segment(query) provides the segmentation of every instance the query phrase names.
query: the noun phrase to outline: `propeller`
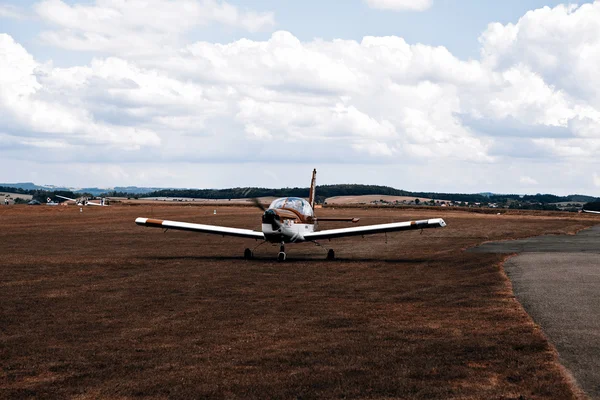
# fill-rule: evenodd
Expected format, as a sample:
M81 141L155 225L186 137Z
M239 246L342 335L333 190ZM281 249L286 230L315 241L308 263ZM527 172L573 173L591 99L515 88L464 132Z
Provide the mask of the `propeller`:
M276 215L267 215L267 208L262 204L258 198L252 198L251 200L254 206L258 208L264 213L262 217L262 222L271 224L272 229L275 230L279 229L279 227L276 221L275 222Z
M253 204L264 212L267 210L257 197L252 199Z
M280 218L274 210L267 210L263 215L262 219L263 223L267 224L271 224L273 231L277 231L280 227L280 221L279 223Z
M279 215L273 209L268 209L262 204L258 198L253 198L252 201L255 206L264 212L262 218L262 222L266 224L270 224L273 231L278 231L281 227L281 219Z

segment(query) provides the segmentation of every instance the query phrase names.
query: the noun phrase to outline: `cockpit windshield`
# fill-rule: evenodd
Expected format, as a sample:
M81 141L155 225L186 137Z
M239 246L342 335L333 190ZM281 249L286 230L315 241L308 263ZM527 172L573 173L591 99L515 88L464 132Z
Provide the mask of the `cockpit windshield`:
M287 198L281 198L276 200L272 202L269 208L276 209L286 208L295 210L304 215L309 216L313 216L313 212L312 208L309 203L305 200L301 198L293 197L289 197Z

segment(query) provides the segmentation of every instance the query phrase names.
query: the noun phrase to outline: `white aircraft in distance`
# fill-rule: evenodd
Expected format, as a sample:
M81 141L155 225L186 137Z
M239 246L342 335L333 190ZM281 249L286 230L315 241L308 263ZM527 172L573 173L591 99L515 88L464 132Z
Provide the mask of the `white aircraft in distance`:
M58 202L54 202L49 196L47 199L47 201L46 205L51 206L56 206L60 204Z
M77 199L69 198L64 196L58 195L55 196L70 201L74 201L76 205L81 206L89 206L87 205L96 206L109 206L105 202L104 198L102 198L100 203L95 203L90 201L86 198L81 198Z
M254 239L264 241L259 246L267 242L280 244L280 251L278 255L278 261L286 260L285 243L291 243L312 242L319 245L318 240L400 231L445 227L447 223L441 218L417 221L402 222L317 231L318 223L322 221L337 221L358 222L359 218L324 218L316 217L313 210L315 200L316 168L313 172L308 201L304 199L295 197L280 198L273 201L268 209L264 208L256 198L254 202L264 213L262 217L262 232L245 229L164 220L145 218L136 218L135 223L141 226L197 232ZM244 259L250 259L254 256L252 250L246 248L244 254ZM327 259L334 259L335 255L333 249L328 249Z
M587 210L583 209L582 211L585 213L600 214L600 211L595 211Z

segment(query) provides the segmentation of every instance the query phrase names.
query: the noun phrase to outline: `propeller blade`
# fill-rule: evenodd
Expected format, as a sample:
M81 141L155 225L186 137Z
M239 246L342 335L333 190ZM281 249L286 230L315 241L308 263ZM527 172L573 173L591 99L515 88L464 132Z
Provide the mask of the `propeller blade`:
M266 211L266 209L264 205L262 204L258 198L253 198L252 200L253 204L257 207L262 211Z

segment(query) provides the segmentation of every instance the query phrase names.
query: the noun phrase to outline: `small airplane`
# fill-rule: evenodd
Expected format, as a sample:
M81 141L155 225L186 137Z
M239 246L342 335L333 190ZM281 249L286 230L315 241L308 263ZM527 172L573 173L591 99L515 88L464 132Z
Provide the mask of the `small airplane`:
M48 196L46 205L51 206L57 206L61 203L55 202L49 197Z
M58 195L56 195L56 197L75 202L76 205L81 206L89 206L87 205L94 206L108 206L108 205L103 197L100 202L101 203L95 203L90 201L86 198L81 198L77 199L69 198L64 196Z
M141 226L198 232L226 236L231 236L254 239L264 241L259 246L267 242L280 244L280 250L278 254L278 261L286 261L285 244L290 243L312 242L320 246L318 240L332 239L349 236L359 236L382 233L433 228L445 227L447 223L441 218L425 220L401 222L317 231L318 223L325 221L343 221L355 223L360 220L356 218L328 218L316 217L314 213L316 178L316 168L313 172L308 200L295 197L280 198L273 201L267 210L258 200L254 198L254 204L263 211L262 222L262 232L245 229L145 218L136 218L135 223ZM243 258L248 259L253 259L253 251L246 247ZM327 260L335 259L334 249L328 249Z
M46 200L46 203L43 203L39 201L34 199L31 200L26 204L31 205L40 205L44 204L50 206L58 206L60 203L52 201L52 200L49 196ZM7 203L6 202L6 198L5 200L5 204L9 204Z

